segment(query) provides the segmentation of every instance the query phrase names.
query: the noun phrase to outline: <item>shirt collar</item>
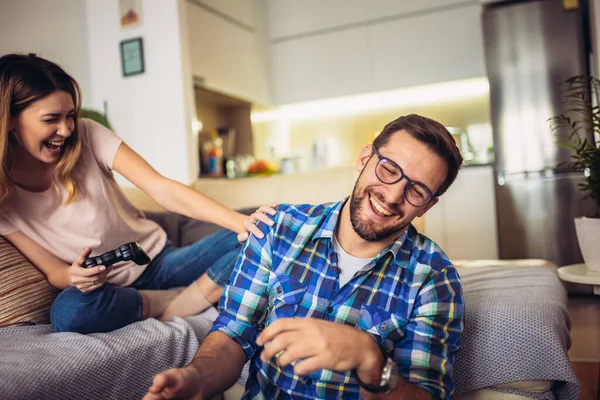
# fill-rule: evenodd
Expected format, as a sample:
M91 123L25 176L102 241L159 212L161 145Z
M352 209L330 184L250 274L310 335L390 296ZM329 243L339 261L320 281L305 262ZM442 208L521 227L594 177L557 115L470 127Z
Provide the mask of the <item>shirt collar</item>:
M398 261L404 258L407 260L411 253L414 239L417 232L411 223L406 230L393 242L385 248L377 255L374 257L374 261L377 261L389 253ZM336 202L331 205L328 210L329 211L313 236L313 240L322 239L332 240L343 205L347 202L348 198L347 196L343 201Z

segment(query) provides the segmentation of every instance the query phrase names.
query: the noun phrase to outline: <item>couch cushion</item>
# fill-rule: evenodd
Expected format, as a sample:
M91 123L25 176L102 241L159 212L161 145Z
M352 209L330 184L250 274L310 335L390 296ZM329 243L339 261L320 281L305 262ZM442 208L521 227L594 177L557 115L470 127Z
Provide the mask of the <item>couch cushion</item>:
M163 212L145 211L144 213L147 218L156 222L166 231L168 240L177 247L182 247L193 243L222 229L220 226L207 222L194 219L172 212ZM249 215L259 207L238 210L241 214Z
M0 236L0 326L42 324L49 324L49 313L50 307L59 291L51 286L42 273L35 267L14 247L4 238Z

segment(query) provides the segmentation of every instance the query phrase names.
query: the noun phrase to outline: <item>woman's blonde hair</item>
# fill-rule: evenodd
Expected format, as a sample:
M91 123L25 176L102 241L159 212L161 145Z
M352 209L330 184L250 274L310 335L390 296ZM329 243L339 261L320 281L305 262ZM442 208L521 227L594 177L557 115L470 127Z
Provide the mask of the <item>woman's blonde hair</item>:
M81 107L81 94L79 86L76 81L59 66L34 54L23 55L19 54L8 54L0 58L0 206L15 185L11 177L11 150L17 145L15 136L9 131L11 119L18 117L20 113L33 103L57 91L64 91L71 95L75 108L75 128L68 140L66 140L61 158L55 168L53 177L55 186L58 190L60 184L66 189L68 196L65 205L73 201L78 191L78 185L73 174L81 155L82 140L78 132L78 118Z

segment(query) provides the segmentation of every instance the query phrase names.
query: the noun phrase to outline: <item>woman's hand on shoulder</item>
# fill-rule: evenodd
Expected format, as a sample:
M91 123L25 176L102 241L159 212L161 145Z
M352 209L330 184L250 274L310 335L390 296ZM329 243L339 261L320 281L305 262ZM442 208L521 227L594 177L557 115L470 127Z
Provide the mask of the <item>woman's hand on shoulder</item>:
M268 205L262 205L253 213L249 217L244 223L244 232L238 233L238 241L243 242L248 239L250 234L253 234L257 237L262 239L264 235L260 228L256 225L258 221L265 223L270 226L274 225L273 217L277 214L277 203L272 203Z
M69 282L71 286L75 287L82 292L90 292L100 287L105 283L109 269L103 265L96 266L89 268L84 268L82 265L84 261L88 258L91 253L91 249L86 247L80 254L78 258L68 269Z

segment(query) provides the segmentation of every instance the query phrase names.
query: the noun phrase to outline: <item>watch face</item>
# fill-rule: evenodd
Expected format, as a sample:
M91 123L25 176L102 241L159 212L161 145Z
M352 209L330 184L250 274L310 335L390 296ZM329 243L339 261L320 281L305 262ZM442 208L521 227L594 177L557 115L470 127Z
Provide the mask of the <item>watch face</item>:
M396 363L390 358L388 358L384 367L382 374L382 386L385 386L389 391L393 390L397 386L398 380L398 367Z

